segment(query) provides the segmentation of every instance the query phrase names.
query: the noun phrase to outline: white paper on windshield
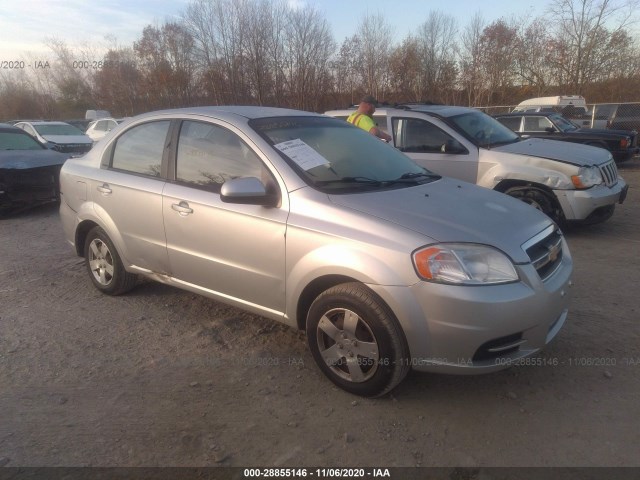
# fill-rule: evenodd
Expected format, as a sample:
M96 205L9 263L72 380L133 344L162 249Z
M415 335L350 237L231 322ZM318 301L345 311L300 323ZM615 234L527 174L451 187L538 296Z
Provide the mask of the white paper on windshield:
M300 139L296 139L280 143L274 145L277 149L283 152L305 171L321 165L328 165L331 163L308 145Z

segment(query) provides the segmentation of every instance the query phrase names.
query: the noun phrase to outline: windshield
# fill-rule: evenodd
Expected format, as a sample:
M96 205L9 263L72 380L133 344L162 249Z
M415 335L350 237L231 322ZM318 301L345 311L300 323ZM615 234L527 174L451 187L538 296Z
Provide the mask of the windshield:
M321 117L278 117L252 120L249 124L274 147L307 183L322 191L351 191L363 189L396 188L403 186L432 181L440 177L417 165L399 151L367 132L338 119Z
M484 113L479 111L474 111L450 117L449 118L466 137L480 147L490 148L490 147L503 144L514 143L520 140L519 136L511 130L503 125L495 119Z
M29 135L25 133L15 132L0 132L0 150L41 150L46 148L43 146Z
M579 128L576 124L565 118L559 114L549 116L549 118L561 132L567 132L575 130Z
M33 126L40 135L85 135L82 131L75 127L71 125L65 124L34 124Z

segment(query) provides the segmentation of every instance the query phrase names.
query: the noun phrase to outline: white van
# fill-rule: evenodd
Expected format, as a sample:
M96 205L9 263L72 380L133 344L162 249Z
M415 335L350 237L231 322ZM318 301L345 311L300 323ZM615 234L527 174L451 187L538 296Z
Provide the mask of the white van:
M513 110L513 112L526 112L557 111L571 105L577 113L584 114L587 112L587 107L585 97L578 95L560 95L562 96L539 97L526 100L518 104Z

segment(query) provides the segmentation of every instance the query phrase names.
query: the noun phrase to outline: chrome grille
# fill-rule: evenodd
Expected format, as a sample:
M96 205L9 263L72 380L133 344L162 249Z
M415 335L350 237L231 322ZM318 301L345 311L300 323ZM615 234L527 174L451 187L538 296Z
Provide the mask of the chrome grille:
M617 169L614 161L612 160L607 163L599 166L600 171L604 182L606 186L610 187L616 184L618 181Z
M526 249L527 254L540 277L544 280L552 275L560 265L563 257L562 242L562 234L560 230L556 228L549 235Z

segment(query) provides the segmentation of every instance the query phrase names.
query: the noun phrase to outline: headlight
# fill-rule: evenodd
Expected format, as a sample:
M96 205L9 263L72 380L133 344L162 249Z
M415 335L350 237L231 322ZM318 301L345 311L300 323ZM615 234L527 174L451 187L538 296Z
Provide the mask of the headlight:
M413 253L413 262L418 275L424 280L441 283L464 285L484 285L514 282L519 279L512 262L505 254L494 248L482 245L470 244L440 244L424 247Z
M589 188L602 183L602 176L598 168L599 167L592 166L590 167L581 167L579 170L578 175L573 175L571 179L574 186L579 189L584 189Z

